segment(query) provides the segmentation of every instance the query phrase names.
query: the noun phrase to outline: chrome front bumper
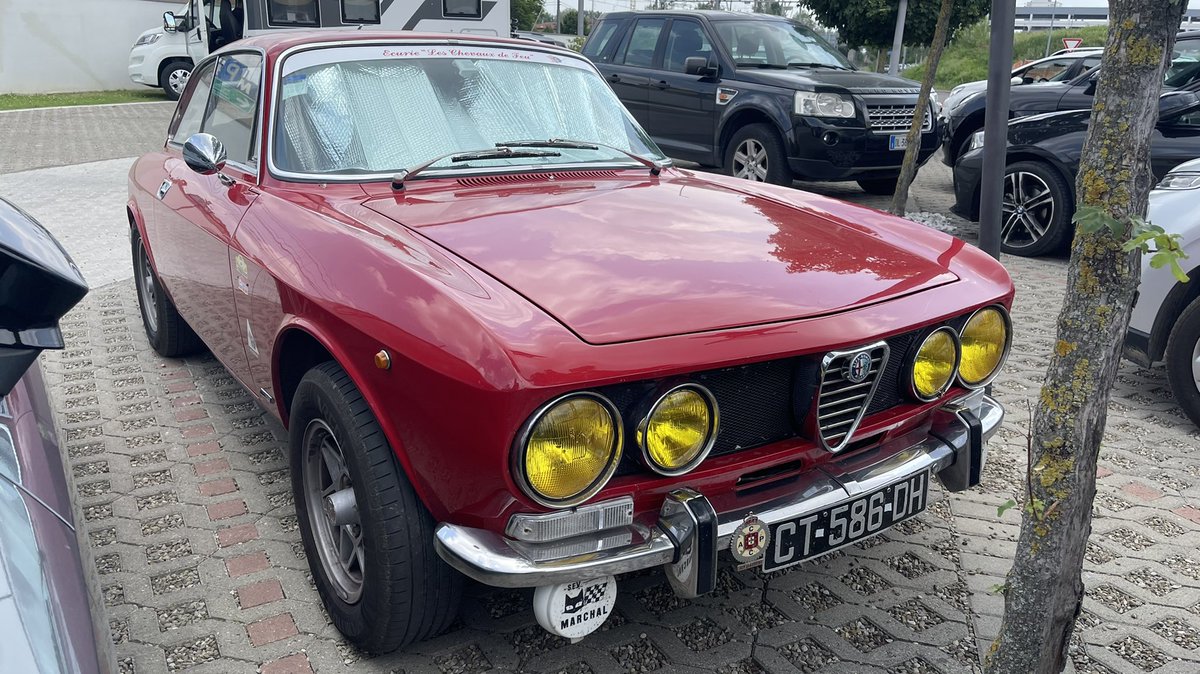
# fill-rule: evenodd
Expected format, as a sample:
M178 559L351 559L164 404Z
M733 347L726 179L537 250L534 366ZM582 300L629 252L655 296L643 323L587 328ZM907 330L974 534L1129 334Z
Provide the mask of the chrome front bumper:
M678 594L693 597L708 592L716 578L716 551L727 549L730 536L750 513L769 524L816 512L927 470L936 475L948 491L961 491L978 484L986 459L985 443L999 427L1005 414L1001 405L980 390L951 401L934 412L932 431L914 444L874 464L844 470L828 467L809 471L787 486L787 492L749 507L717 513L705 497L689 489L676 490L666 498L657 523L648 527L636 524L551 543L526 543L489 531L443 523L435 531L435 549L446 562L465 575L484 584L499 587L536 587L630 572L662 565Z

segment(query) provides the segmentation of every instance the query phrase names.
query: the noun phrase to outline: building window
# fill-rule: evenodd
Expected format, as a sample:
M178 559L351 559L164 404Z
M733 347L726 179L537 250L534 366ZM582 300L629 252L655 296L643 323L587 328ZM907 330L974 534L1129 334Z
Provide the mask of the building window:
M267 4L268 12L268 24L276 26L320 26L319 7L319 0L268 0Z
M482 0L443 0L443 16L449 18L482 18L483 14L482 9Z
M381 20L380 0L342 0L342 22L346 24L380 24Z

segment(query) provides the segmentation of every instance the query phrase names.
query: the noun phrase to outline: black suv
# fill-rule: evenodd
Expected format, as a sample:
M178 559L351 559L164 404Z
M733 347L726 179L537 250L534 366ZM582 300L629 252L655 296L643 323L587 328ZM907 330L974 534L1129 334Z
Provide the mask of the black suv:
M867 192L889 193L894 189L920 86L909 80L856 70L840 53L808 28L781 17L716 11L649 11L607 13L591 34L583 49L631 113L669 156L719 168L738 177L787 185L795 178L816 181L856 180ZM919 159L926 162L939 145L936 114L925 114Z

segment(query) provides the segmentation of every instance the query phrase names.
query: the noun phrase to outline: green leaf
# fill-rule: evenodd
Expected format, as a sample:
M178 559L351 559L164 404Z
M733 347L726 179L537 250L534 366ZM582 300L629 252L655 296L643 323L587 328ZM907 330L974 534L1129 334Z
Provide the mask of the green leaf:
M1178 258L1171 258L1171 270L1173 275L1179 282L1184 283L1189 282L1189 278L1182 268L1179 263Z
M1012 499L1008 499L1007 501L1000 505L997 509L997 517L1003 516L1004 512L1016 506L1016 502Z

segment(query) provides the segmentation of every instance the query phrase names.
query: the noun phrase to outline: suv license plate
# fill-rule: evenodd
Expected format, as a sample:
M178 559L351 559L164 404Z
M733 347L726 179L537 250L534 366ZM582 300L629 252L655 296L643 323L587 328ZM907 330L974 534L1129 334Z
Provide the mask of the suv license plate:
M768 572L782 569L850 544L873 535L921 512L926 508L929 474L925 471L871 493L815 513L771 524L769 543L763 562L763 570Z
M889 135L889 150L907 150L907 135Z

